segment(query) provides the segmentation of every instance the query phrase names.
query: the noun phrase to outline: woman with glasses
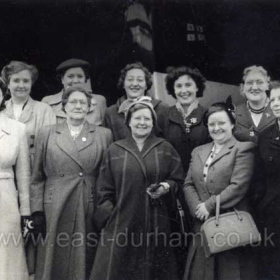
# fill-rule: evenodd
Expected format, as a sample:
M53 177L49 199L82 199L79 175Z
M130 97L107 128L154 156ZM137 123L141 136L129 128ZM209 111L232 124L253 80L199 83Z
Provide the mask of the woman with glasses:
M56 125L45 127L39 132L35 161L31 183L31 209L34 222L35 231L46 237L44 242L39 242L38 255L35 279L43 279L47 280L56 279L88 279L94 258L97 239L97 232L92 221L92 216L95 208L96 194L96 180L99 174L99 169L106 150L111 141L112 135L108 129L90 124L86 119L91 102L91 96L83 87L70 87L64 91L62 98L62 107L67 117L65 122Z
M274 123L275 117L270 108L269 103L269 99L266 93L268 89L270 81L270 78L266 70L261 66L255 66L255 65L244 69L243 76L243 81L240 87L240 91L242 96L246 98L246 103L241 105L237 106L236 113L236 124L234 134L236 138L240 141L252 141L257 143L259 133L269 126Z

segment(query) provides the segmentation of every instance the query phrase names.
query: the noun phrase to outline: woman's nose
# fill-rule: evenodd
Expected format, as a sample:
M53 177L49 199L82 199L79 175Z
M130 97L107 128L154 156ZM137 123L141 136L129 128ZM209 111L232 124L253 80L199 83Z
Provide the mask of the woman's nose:
M258 87L257 83L255 82L253 82L252 87L252 89L257 89Z

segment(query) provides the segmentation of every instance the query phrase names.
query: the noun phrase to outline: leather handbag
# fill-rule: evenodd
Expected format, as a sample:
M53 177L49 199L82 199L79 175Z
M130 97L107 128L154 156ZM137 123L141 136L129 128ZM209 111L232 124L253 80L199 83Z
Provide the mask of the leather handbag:
M235 208L233 212L224 213L220 215L220 195L216 195L216 216L205 221L201 228L202 237L204 249L206 257L209 257L213 254L225 251L239 247L260 242L261 238L260 234L252 217L248 212L242 211L237 211Z

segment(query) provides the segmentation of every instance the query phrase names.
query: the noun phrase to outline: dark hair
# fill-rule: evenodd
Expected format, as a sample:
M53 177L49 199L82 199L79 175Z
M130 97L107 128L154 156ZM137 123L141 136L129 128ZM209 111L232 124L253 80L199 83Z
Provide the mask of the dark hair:
M62 99L62 109L65 113L65 107L67 103L69 98L72 93L77 91L78 92L84 93L87 99L88 105L90 109L91 103L91 99L92 97L90 93L84 87L80 86L72 86L74 87L69 87L63 92Z
M156 115L155 111L149 106L145 104L141 103L139 103L132 106L128 111L125 119L125 123L129 128L129 124L133 113L139 110L148 108L151 112L153 122L153 126L156 126L157 122Z
M232 124L234 125L236 121L236 116L233 107L229 107L225 102L218 102L213 104L209 107L209 108L205 113L203 117L203 123L207 128L208 124L208 120L211 115L217 112L222 112L224 111L228 116Z
M271 90L280 88L280 81L278 80L274 81L272 81L269 85L269 90L267 92L267 96L270 97L271 91Z
M194 81L198 89L196 96L198 97L202 97L203 96L203 92L205 88L205 84L206 80L205 78L197 68L193 68L184 66L179 66L181 67L168 67L167 70L167 75L165 79L166 85L167 93L175 98L176 98L176 96L174 92L174 84L176 80L182 76L187 75L191 77Z
M59 73L58 73L56 77L57 77L57 79L61 80L65 74L69 69L76 68L81 68L83 71L85 76L85 80L86 82L89 78L89 69L87 67L79 66L72 66L74 67L70 67Z
M14 74L16 74L24 70L28 70L29 71L31 76L32 84L34 84L38 77L38 70L36 66L27 64L27 63L20 61L12 61L2 69L1 75L7 85L8 85L10 81L10 77Z
M3 79L0 76L0 89L2 92L3 97L2 101L0 105L0 111L2 111L6 108L5 103L5 97L7 93L7 88L5 83Z
M134 69L139 69L143 71L144 72L147 89L148 91L152 86L153 82L152 81L152 76L149 70L145 67L143 65L141 62L134 62L136 63L128 64L121 70L119 80L117 85L119 89L122 89L124 85L125 78L128 71Z

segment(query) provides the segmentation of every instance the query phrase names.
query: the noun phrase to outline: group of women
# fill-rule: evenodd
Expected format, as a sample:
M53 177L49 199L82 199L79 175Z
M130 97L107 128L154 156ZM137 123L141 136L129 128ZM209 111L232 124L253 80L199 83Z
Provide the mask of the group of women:
M152 74L139 62L126 65L121 73L117 87L124 90L124 95L112 106L107 108L104 96L94 94L88 90L86 84L89 77L89 63L79 59L70 59L61 63L55 70L64 88L57 94L45 97L41 102L33 100L30 95L32 87L38 76L37 67L18 61L13 61L2 69L0 85L0 208L5 215L0 215L0 279L28 279L30 273L35 273L35 279L89 279L93 280L166 279L202 280L247 279L280 279L278 260L280 256L279 196L280 136L280 82L271 82L266 70L258 65L244 69L241 93L246 99L246 103L235 107L230 101L214 103L208 108L201 107L199 100L205 90L205 79L198 69L184 66L169 68L166 78L166 90L177 102L171 107L159 100L145 96L152 85ZM234 208L252 212L266 243L255 248L244 247L217 254L206 259L200 233L202 222L215 215L216 195L220 195L221 211L228 212ZM178 199L183 206L191 239L181 234L177 225ZM20 238L23 230L26 238ZM32 244L25 241L32 238ZM270 234L268 241L265 235Z

